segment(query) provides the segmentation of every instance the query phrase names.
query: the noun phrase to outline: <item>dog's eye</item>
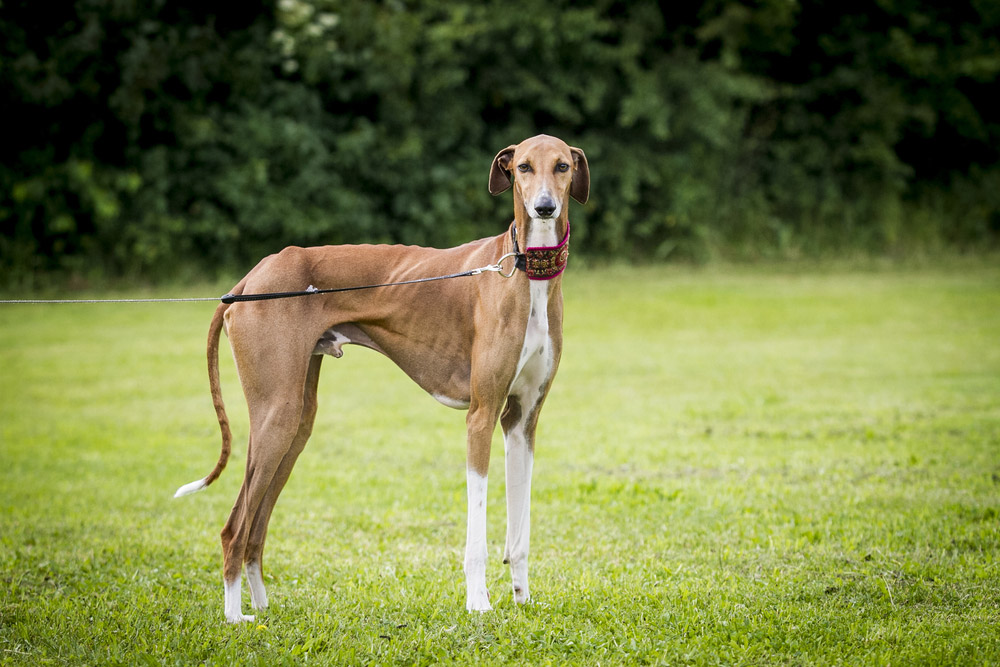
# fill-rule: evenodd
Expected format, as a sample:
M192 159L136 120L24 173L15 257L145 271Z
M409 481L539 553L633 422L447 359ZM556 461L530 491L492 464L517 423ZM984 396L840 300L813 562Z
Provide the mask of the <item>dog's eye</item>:
M556 166L556 171L561 172L567 172L569 169L569 165L566 163L559 162Z
M523 163L518 165L518 170L523 173L527 173L531 171L531 167L528 163Z

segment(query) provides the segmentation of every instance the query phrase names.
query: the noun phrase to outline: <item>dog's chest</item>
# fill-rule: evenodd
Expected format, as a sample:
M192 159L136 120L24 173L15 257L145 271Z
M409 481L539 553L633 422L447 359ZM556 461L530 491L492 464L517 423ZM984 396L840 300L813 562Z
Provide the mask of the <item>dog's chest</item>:
M528 317L514 382L514 389L528 385L535 387L544 383L549 377L552 367L552 342L549 329L548 308L548 286L546 282L530 282L531 297Z
M515 379L515 386L524 382L536 383L547 379L552 367L552 343L549 328L548 310L549 286L548 281L529 281L530 299L529 313L527 321ZM541 222L536 220L527 235L527 246L555 246L557 236L554 222Z

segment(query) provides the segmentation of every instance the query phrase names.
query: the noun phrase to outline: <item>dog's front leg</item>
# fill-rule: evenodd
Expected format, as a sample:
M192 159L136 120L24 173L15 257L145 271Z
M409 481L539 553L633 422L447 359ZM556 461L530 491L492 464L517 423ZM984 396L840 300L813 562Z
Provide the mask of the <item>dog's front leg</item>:
M466 576L466 606L468 611L488 611L492 609L486 583L487 539L486 541L488 470L492 433L496 420L483 419L482 410L476 411L470 410L468 418L467 489L468 502L467 535L464 568Z
M480 475L476 470L468 469L467 475L468 512L467 537L465 556L465 568L467 593L466 606L468 611L488 611L492 609L486 583L486 564L487 556L486 523L487 476Z

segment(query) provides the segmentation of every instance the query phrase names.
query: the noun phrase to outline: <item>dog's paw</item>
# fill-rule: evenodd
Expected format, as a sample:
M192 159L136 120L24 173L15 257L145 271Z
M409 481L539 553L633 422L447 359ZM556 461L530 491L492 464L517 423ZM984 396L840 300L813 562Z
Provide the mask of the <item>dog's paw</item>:
M229 615L226 616L226 622L234 624L248 622L253 622L257 618L253 615L247 615L240 613L239 614Z
M493 610L489 598L488 591L483 589L475 592L470 591L467 596L466 609L471 612L475 611L484 612Z

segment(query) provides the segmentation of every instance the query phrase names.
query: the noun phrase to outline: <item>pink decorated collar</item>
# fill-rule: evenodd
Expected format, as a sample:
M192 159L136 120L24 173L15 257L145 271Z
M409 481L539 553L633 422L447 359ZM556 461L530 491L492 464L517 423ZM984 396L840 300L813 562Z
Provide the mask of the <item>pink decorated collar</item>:
M558 245L549 247L545 246L526 247L522 254L518 249L516 227L512 227L511 231L516 257L516 267L525 272L530 280L549 280L558 276L566 269L569 253L570 226L568 222L564 237Z

